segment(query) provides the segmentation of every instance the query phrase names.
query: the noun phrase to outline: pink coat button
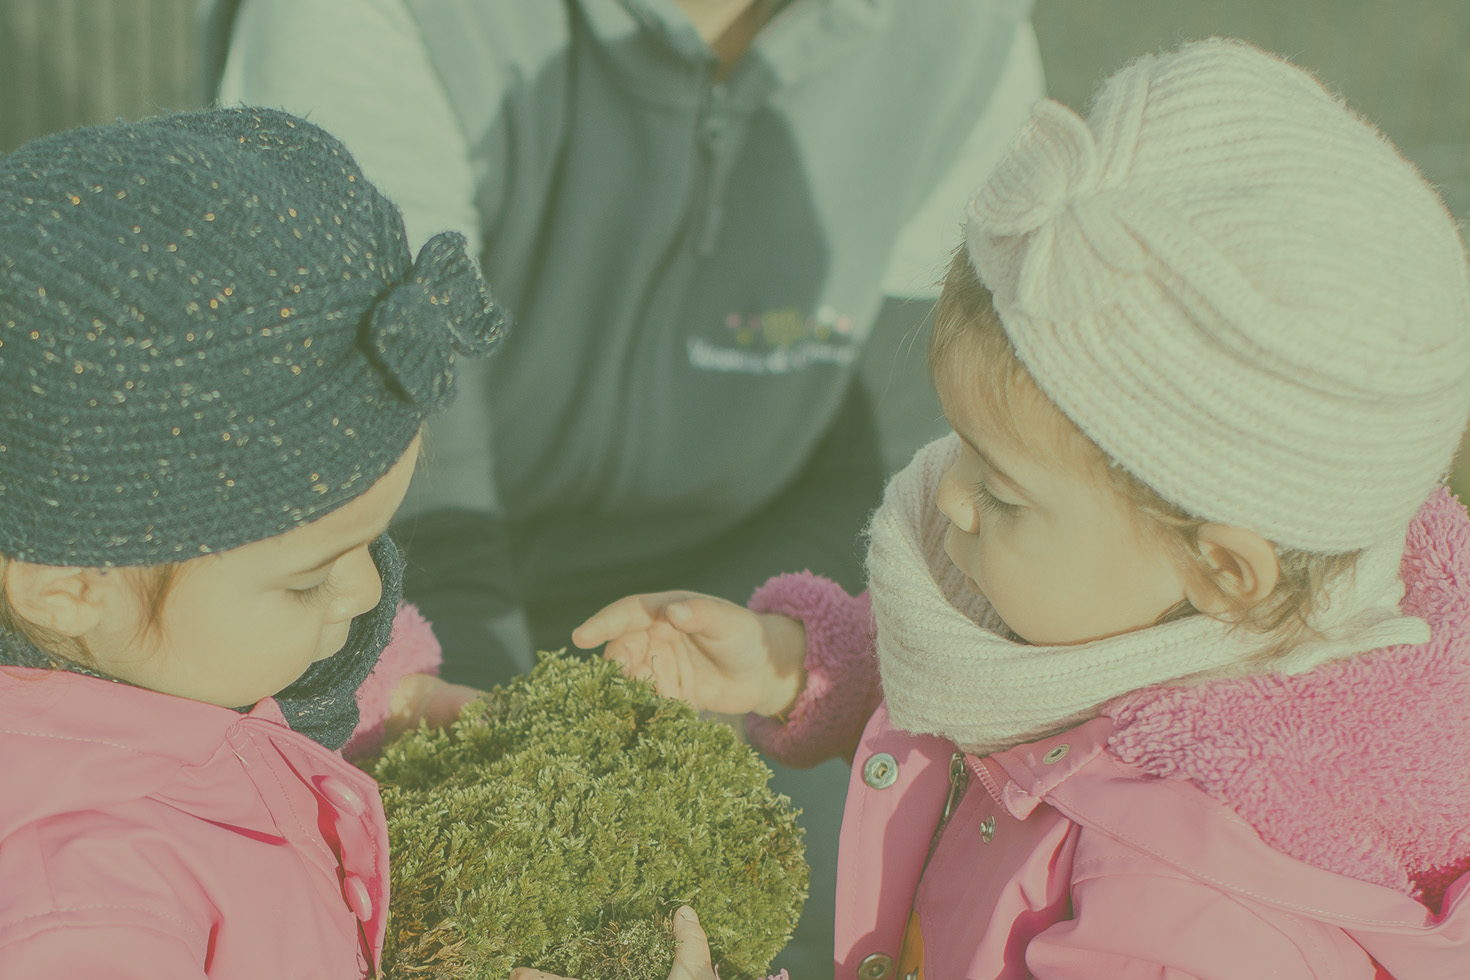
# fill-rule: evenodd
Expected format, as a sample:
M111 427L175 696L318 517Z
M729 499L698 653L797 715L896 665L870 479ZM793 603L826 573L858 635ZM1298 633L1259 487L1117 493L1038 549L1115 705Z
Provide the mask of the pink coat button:
M343 780L330 776L321 780L319 787L320 791L338 810L351 816L360 816L366 811L366 804L362 796Z
M373 911L373 905L367 885L358 875L348 874L343 879L343 894L348 906L360 921L365 922L371 919Z

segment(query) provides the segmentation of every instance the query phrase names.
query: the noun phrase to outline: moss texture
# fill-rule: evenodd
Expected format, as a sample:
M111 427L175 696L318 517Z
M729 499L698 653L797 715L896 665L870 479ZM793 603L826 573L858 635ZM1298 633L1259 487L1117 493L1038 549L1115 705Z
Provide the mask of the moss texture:
M391 840L391 911L383 969L388 980L501 980L518 964L584 980L659 980L672 964L671 914L683 903L698 911L723 980L761 977L789 938L806 895L807 873L796 810L767 787L770 771L725 725L700 720L689 706L659 697L649 684L624 678L614 663L560 654L542 654L534 671L470 705L450 731L418 730L388 746L372 770L381 785Z

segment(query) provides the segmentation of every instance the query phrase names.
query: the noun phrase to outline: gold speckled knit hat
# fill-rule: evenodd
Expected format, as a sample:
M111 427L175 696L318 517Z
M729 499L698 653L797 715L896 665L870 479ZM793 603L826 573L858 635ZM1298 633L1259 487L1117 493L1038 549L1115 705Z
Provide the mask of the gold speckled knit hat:
M503 320L459 234L440 234L411 256L397 208L366 181L342 144L315 126L280 111L233 107L65 132L34 141L0 160L0 555L51 565L126 565L179 561L273 536L332 512L370 487L403 453L426 417L448 402L456 354L487 353L501 335Z
M1458 228L1436 193L1386 139L1301 70L1243 43L1214 39L1135 62L1107 79L1086 120L1056 102L1040 102L1017 142L969 206L965 227L969 254L1023 363L1047 396L1105 452L1169 500L1200 517L1253 529L1280 545L1327 553L1359 549L1398 535L1444 475L1470 408L1470 277Z

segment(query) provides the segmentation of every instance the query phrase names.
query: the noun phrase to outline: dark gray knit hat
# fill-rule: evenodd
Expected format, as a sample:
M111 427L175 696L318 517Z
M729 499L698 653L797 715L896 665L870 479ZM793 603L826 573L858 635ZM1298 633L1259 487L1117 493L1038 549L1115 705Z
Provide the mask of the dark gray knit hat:
M455 355L488 353L505 324L459 234L440 234L411 256L398 209L364 179L344 145L315 126L281 111L234 107L177 114L140 122L73 130L37 140L0 159L0 555L43 564L78 566L174 562L266 538L319 518L363 493L401 456L424 420L449 401Z

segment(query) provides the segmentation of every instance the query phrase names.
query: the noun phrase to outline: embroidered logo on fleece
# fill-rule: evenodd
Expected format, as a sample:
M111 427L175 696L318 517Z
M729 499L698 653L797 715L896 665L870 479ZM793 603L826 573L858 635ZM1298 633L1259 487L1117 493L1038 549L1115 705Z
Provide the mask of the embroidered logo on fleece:
M818 364L848 365L854 361L858 353L852 317L826 305L813 315L805 316L797 308L789 307L756 314L727 313L724 333L712 340L701 337L688 337L687 344L689 363L697 369L722 373L739 373L765 375L793 373Z

